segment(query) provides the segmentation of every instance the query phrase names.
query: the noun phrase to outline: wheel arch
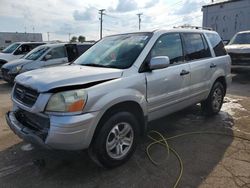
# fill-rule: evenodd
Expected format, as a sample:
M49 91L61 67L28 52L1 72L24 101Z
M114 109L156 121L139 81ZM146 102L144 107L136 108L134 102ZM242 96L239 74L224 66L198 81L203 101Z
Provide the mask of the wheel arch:
M147 116L144 116L143 110L141 106L137 102L133 101L124 101L113 105L106 110L100 119L96 127L92 138L91 143L94 141L98 134L104 122L108 120L107 119L113 115L118 112L124 111L131 112L131 113L136 116L134 117L138 120L140 133L143 136L147 128Z

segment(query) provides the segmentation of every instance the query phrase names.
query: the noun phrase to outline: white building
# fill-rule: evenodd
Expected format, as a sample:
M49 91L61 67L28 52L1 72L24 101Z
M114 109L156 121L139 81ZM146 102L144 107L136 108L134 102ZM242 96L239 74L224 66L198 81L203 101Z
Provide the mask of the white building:
M0 49L1 49L9 45L14 42L41 42L43 41L41 33L27 33L9 32L0 32Z
M230 40L235 33L240 32L238 31L250 30L250 0L230 0L224 1L226 0L222 1L215 1L210 4L206 5L202 7L203 15L203 27L209 27L218 32L221 36L223 40Z

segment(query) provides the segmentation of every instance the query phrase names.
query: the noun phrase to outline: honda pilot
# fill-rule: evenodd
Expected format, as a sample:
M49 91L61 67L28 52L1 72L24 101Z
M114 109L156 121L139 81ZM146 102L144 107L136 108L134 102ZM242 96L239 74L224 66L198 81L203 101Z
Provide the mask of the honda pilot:
M230 66L231 60L224 48L222 40L216 32L199 29L173 29L171 30L156 30L152 32L143 32L122 34L105 37L93 46L76 60L72 65L53 68L40 69L24 73L17 76L15 85L12 93L13 109L6 114L6 120L11 129L20 137L29 142L41 145L47 148L69 150L82 150L87 148L92 159L99 164L108 167L114 167L122 164L130 158L134 152L139 138L147 129L148 122L167 115L200 102L202 108L207 115L214 115L220 111L226 91L231 81Z

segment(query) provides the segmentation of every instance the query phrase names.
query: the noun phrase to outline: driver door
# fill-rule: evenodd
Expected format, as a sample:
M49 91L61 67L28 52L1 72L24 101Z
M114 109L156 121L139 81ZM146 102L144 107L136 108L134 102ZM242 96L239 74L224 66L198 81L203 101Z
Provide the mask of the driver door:
M170 34L162 35L156 42L151 50L150 54L150 58L160 56L168 56L170 60L170 66L166 68L151 71L145 73L147 82L147 93L148 109L149 121L166 115L170 113L178 110L184 107L182 105L187 105L190 91L189 87L190 85L190 65L184 62L184 58L181 37L179 33L172 33Z

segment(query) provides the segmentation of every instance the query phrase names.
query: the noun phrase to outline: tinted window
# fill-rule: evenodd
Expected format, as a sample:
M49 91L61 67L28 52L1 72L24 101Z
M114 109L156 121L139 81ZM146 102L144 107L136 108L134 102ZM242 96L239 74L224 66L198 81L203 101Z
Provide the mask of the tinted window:
M162 36L159 38L154 46L151 51L151 59L152 57L161 56L168 56L171 64L183 61L183 54L181 38L179 34L169 34Z
M224 45L219 35L217 34L212 33L208 33L206 34L213 48L214 52L216 56L222 56L227 54L225 49L224 46Z
M60 46L62 47L57 47L53 49L49 52L48 51L48 55L51 55L51 58L49 59L53 59L62 58L66 57L65 49L64 46Z
M204 41L204 39L201 34L195 33L184 33L183 35L185 46L185 53L186 51L185 59L189 61L191 60L200 59L204 58L211 57L211 54L207 44L206 45L206 41Z

